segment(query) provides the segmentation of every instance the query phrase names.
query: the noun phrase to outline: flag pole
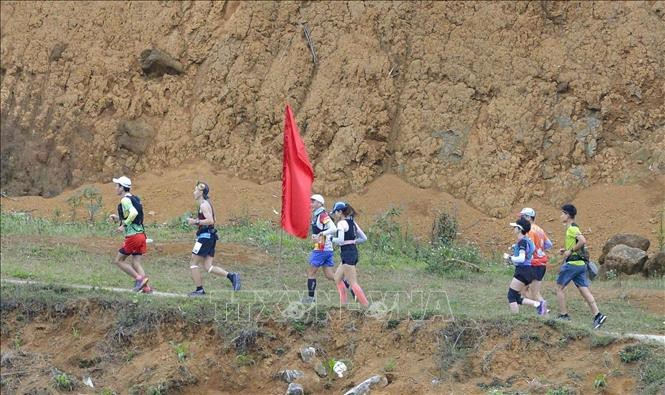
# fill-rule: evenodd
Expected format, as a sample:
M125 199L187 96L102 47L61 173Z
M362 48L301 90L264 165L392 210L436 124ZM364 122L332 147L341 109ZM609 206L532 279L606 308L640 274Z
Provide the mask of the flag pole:
M275 286L277 287L279 280L281 277L281 265L283 258L283 236L284 232L280 225L279 232L279 251L278 264L276 280Z

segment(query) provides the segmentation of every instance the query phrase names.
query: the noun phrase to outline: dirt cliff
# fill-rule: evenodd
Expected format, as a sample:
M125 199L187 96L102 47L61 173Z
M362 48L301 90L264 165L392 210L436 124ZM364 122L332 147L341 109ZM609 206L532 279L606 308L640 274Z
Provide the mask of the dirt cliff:
M10 194L54 196L67 187L102 180L121 173L132 175L178 166L190 160L203 160L228 173L263 183L279 179L281 172L281 132L284 103L291 103L315 167L318 191L335 195L356 192L383 173L393 173L417 187L444 190L491 215L504 216L514 204L535 198L558 202L597 182L634 182L646 175L665 175L665 2L564 3L560 2L477 3L187 2L105 2L1 3L0 101L2 108L2 189ZM316 64L303 32L309 29L316 56Z

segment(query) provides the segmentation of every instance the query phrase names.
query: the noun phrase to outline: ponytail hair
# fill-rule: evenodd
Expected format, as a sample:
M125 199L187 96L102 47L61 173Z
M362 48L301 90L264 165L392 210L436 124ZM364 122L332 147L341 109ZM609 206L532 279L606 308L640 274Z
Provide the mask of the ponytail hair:
M207 183L199 181L197 181L197 190L198 188L201 192L202 190L202 195L205 200L208 200L209 198L209 187Z
M355 217L357 213L353 207L347 204L345 208L341 210L342 214L346 217Z

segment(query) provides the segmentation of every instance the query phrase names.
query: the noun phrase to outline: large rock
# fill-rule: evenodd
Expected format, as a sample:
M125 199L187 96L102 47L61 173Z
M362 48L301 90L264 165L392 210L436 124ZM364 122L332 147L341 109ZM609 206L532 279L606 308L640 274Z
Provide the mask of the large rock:
M648 276L654 276L665 275L665 252L661 251L655 255L650 258L647 262L644 269L644 274Z
M304 395L305 392L303 386L300 384L294 383L290 383L287 389L286 394L287 395Z
M646 252L650 245L650 241L642 236L631 234L617 234L611 238L606 242L604 246L600 257L598 261L600 264L604 264L605 257L610 251L614 247L618 245L624 245L630 247L637 248L641 250Z
M124 120L119 123L117 129L117 141L119 148L125 149L135 154L143 154L154 137L154 129L146 122L142 119L137 119L135 120Z
M361 383L349 390L343 395L361 395L368 394L372 388L377 387L384 387L388 385L388 381L386 377L382 375L376 375L367 379Z
M613 247L605 257L604 262L604 267L605 271L613 270L618 273L634 274L642 271L648 258L646 252L641 249L631 247L621 244Z
M139 57L139 63L144 73L149 76L159 77L165 74L175 75L182 74L184 71L182 64L172 57L172 56L165 52L156 48L143 50Z
M304 377L304 372L303 372L299 370L292 370L286 369L281 371L280 370L277 374L277 378L278 376L279 378L287 383L291 383L299 379L300 378Z

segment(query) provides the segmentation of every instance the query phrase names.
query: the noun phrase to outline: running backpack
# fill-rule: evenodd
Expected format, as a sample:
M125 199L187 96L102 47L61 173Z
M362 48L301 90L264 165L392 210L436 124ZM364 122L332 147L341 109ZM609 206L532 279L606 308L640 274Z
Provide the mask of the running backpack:
M143 225L143 217L144 217L142 204L139 197L134 195L129 195L131 196L127 196L138 213L132 222L134 224ZM117 207L118 213L118 217L122 220L127 219L125 218L121 202Z

